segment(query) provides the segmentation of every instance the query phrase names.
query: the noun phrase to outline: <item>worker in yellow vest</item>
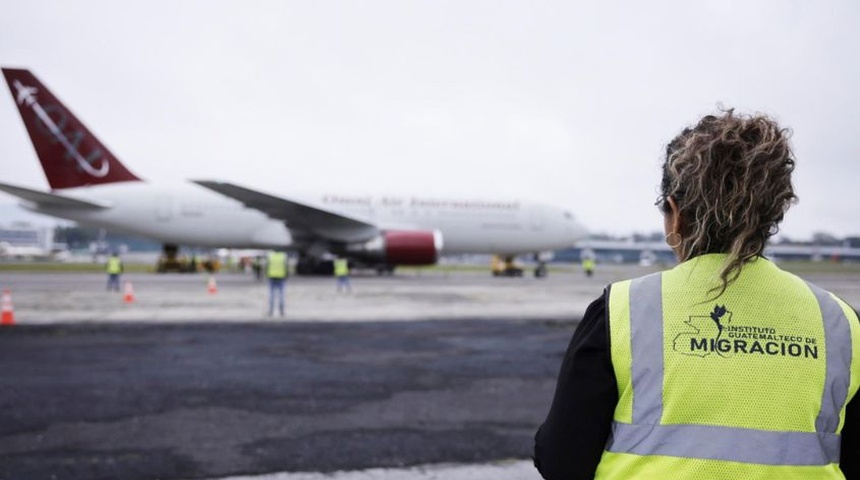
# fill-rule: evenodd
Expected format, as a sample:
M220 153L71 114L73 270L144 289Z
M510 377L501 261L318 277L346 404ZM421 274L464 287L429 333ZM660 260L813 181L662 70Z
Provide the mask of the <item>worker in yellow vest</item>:
M108 275L107 284L107 290L119 292L120 288L120 276L124 269L122 261L116 252L112 252L106 263L106 271Z
M270 251L267 257L266 271L269 282L269 292L268 315L273 316L275 304L277 302L280 315L284 317L285 311L285 291L286 281L289 275L289 267L287 253L276 251Z
M334 260L334 275L336 279L336 290L338 293L342 292L351 292L351 287L349 277L349 267L347 259L339 257Z
M593 257L589 256L584 256L582 260L582 265L583 271L587 277L591 277L593 275L595 267L595 261Z
M745 116L726 110L704 118L668 143L659 198L667 241L680 263L674 269L608 285L602 296L590 305L572 337L561 369L552 406L535 439L534 464L545 479L776 480L860 479L860 401L855 396L860 384L860 321L856 312L837 296L782 270L762 255L766 240L776 232L785 212L796 199L790 178L795 162L786 131L765 115Z

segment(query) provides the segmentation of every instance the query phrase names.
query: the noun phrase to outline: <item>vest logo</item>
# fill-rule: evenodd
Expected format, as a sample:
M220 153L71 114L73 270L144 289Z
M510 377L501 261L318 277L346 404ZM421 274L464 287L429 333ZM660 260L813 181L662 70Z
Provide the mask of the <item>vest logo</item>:
M724 305L715 305L712 312L707 315L690 315L684 324L690 327L677 335L673 341L673 350L681 354L703 358L714 354L719 357L728 358L737 354L744 355L763 355L815 359L819 357L819 342L817 338L779 333L776 328L733 324L733 313Z

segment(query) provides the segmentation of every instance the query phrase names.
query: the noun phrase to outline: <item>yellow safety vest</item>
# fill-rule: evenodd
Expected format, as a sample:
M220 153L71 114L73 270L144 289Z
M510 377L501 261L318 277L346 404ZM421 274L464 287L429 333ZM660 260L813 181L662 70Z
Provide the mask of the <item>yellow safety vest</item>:
M346 259L334 259L334 276L344 276L348 275L349 271L348 267L348 263Z
M702 255L679 265L671 270L611 285L608 303L611 355L619 393L611 434L597 470L595 479L723 480L754 479L792 480L845 479L838 467L845 407L860 385L860 325L854 311L837 297L784 271L762 257L747 264L723 294L714 299L724 255Z
M286 278L287 274L286 259L286 254L282 252L270 252L268 256L267 274L268 278Z
M106 269L108 274L118 274L122 272L122 265L121 260L117 257L109 257L107 261Z

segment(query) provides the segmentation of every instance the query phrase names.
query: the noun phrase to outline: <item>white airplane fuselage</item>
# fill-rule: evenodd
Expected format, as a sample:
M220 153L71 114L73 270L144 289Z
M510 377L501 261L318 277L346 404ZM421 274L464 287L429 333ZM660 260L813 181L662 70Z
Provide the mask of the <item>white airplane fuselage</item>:
M253 248L285 248L300 249L305 246L296 242L284 222L270 218L261 211L246 207L239 202L190 182L163 185L149 182L122 182L109 184L63 189L61 195L105 203L106 209L81 209L69 207L49 207L24 201L21 205L33 211L67 219L89 225L144 236L165 243L204 247ZM412 230L437 230L443 235L443 254L484 253L514 254L553 250L568 247L584 236L585 230L569 213L556 207L521 201L486 201L399 196L323 195L287 195L307 204L367 221L383 229Z

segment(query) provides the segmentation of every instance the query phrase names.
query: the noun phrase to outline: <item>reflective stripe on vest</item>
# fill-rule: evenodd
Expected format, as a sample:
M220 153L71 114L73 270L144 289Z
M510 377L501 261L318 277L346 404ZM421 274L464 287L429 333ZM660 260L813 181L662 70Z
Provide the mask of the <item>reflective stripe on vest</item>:
M822 408L816 421L816 430L823 433L830 432L836 432L840 419L840 412L846 401L848 395L850 375L849 374L852 361L852 351L850 326L840 306L829 293L814 285L807 283L815 295L820 307L824 323L825 341L827 348L825 386L822 399ZM841 383L838 379L845 379Z
M613 434L606 448L608 452L641 455L656 455L742 462L766 465L825 465L839 462L841 439L837 433L841 411L847 399L852 359L851 327L840 306L827 291L808 284L817 299L824 323L826 350L826 373L821 407L816 422L816 432L771 431L733 427L701 425L660 425L663 412L663 329L652 326L663 325L662 296L662 273L657 273L630 281L629 312L631 356L631 380L633 393L632 424L613 421Z

